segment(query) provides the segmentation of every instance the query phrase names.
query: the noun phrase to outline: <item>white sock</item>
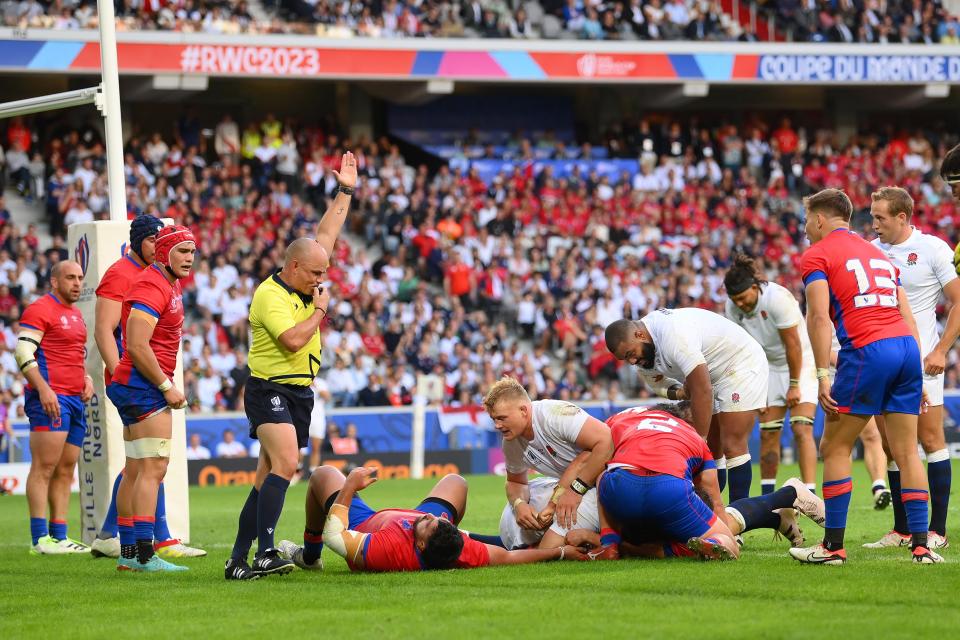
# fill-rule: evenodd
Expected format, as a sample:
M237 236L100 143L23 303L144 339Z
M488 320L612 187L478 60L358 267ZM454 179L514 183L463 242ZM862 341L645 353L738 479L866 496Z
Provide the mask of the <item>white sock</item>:
M897 472L899 471L899 467L897 465L895 461L890 461L887 466L887 470L890 471Z
M739 466L750 463L751 457L749 453L747 453L742 455L731 458L726 461L726 466L728 470L732 469Z

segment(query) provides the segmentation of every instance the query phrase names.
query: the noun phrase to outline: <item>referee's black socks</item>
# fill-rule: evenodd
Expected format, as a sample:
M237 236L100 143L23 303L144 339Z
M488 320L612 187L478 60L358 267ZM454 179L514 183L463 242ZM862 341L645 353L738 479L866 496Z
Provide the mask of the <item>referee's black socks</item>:
M237 534L231 557L233 559L246 561L249 550L257 534L258 500L259 492L254 486L250 492L239 517L238 528Z
M262 554L267 550L274 547L274 531L282 511L286 491L289 486L289 481L277 475L270 473L262 484L257 502L257 516L258 556Z

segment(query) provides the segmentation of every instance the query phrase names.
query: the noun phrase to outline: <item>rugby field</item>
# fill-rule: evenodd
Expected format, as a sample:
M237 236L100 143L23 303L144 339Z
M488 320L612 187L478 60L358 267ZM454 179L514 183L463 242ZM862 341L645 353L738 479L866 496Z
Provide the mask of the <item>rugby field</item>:
M686 560L573 563L397 575L350 575L343 561L326 549L323 556L327 569L321 574L300 572L250 583L224 582L222 566L232 544L237 514L248 490L244 487L192 488L193 542L209 550L209 557L186 562L192 571L174 575L116 573L114 560L83 557L29 557L28 519L24 497L0 497L0 638L92 638L98 640L141 638L366 638L374 640L397 637L500 638L810 638L951 637L960 626L960 517L956 482L949 525L957 536L955 547L944 552L948 563L938 566L914 566L905 550L867 551L859 546L888 530L892 513L872 511L867 478L860 463L856 463L846 567L801 566L787 556L787 545L765 531L748 534L740 562L720 564ZM484 533L496 531L503 502L502 477L472 476L465 528ZM414 506L434 481L388 480L369 488L364 495L373 508ZM305 484L291 487L276 538L301 539ZM801 519L809 540L819 540L820 530L809 520ZM80 521L75 498L70 531L76 532ZM781 480L796 468L781 469Z

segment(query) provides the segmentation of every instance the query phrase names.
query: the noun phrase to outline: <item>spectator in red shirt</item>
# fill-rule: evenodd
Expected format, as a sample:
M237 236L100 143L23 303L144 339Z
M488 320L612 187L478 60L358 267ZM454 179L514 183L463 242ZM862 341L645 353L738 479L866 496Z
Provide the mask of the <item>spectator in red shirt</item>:
M799 140L797 133L792 129L790 118L783 118L780 127L773 132L773 138L777 143L782 154L786 155L790 155L797 151Z
M476 289L476 280L474 272L469 266L464 263L458 251L454 247L450 251L450 259L446 265L444 279L444 290L448 297L458 297L465 308L472 308L472 299L475 295Z

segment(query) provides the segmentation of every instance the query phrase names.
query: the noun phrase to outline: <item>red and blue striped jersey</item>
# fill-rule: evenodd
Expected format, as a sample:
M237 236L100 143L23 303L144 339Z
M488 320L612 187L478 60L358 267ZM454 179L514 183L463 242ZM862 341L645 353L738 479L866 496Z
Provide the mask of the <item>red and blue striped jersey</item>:
M41 375L55 393L61 395L82 395L84 386L87 331L83 317L78 308L64 304L59 298L50 292L28 306L21 315L20 324L21 328L44 332L35 356Z
M835 230L805 251L801 259L801 269L805 287L818 280L827 280L830 292L830 313L842 349L860 348L882 339L912 335L910 330L900 314L897 295L899 272L879 249L846 228Z
M607 466L611 468L621 467L644 470L691 480L703 471L716 468L715 462L705 441L690 425L666 412L645 409L639 407L625 410L608 418L606 422L611 430L615 448L613 456Z
M158 319L149 343L164 374L172 379L180 346L184 316L182 300L182 291L178 280L171 284L156 265L149 265L137 278L124 298L121 316L121 327L125 328L131 311L134 308L149 314ZM128 385L134 366L127 350L127 332L123 330L122 355L113 377L114 381Z

